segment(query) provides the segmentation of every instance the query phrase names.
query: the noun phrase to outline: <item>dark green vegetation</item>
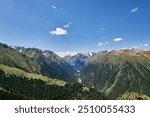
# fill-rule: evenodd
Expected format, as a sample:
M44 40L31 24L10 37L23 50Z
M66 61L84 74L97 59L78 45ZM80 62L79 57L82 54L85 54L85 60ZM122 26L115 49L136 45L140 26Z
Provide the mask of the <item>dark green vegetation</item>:
M68 99L105 99L99 92L94 89L85 87L83 85L79 84L68 83L63 81L46 77L36 74L28 73L22 70L16 69L17 68L8 67L4 65L0 65L0 99L41 99L53 99L51 100Z
M8 46L0 43L0 64L3 64L12 67L24 70L25 71L33 73L36 73L53 78L55 78L71 82L75 82L76 81L74 75L75 72L73 68L66 62L52 52L50 51L46 51L42 52L41 50L33 48L24 49L24 51L23 52L19 52Z
M115 99L119 97L125 93L126 91L139 93L140 95L144 95L150 96L150 51L146 51L128 50L121 50L119 51L112 51L99 56L93 58L89 60L88 67L84 68L81 74L82 83L83 83L88 86L96 88L98 90L103 93L104 95L110 99Z

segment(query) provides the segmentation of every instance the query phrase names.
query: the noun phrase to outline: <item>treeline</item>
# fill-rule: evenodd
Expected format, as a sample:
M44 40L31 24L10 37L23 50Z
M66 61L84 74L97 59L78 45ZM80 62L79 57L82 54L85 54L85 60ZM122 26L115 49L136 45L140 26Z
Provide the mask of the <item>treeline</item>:
M68 83L67 82L65 86L60 86L52 84L47 84L43 81L35 79L19 76L7 74L7 76L1 69L0 72L0 88L1 86L0 95L0 99L30 99L35 100L33 99L40 100L59 100L78 99L105 99L102 94L95 90L91 88L87 88L80 84L76 84Z

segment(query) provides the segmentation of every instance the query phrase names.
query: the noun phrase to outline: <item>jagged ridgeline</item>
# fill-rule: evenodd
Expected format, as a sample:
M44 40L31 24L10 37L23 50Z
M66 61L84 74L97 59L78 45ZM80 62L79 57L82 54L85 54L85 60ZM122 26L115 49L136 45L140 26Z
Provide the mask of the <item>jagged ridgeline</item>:
M110 99L116 99L122 95L127 91L128 92L135 92L141 95L145 95L150 96L150 51L134 50L128 50L112 51L95 57L90 59L87 67L86 67L82 70L81 75L82 83L88 86L93 87L103 93Z
M75 72L75 71L69 64L52 52L50 51L43 51L38 49L32 48L25 49L24 47L19 53L19 49L18 51L17 48L14 49L6 45L0 43L0 64L3 64L12 67L24 70L25 71L33 73L36 73L53 78L59 79L71 82L76 82L76 80L74 76Z

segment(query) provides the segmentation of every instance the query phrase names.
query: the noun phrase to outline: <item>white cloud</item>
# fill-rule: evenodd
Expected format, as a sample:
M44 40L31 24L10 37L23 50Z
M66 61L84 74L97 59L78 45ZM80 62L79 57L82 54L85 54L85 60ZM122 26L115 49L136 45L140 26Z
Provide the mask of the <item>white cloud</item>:
M109 42L105 42L106 45L110 43Z
M71 27L69 26L73 23L71 22L70 22L62 27L66 28Z
M110 42L106 42L102 43L99 43L98 46L108 45L109 43Z
M137 12L139 9L140 8L136 7L130 11L133 12L131 13Z
M52 5L50 6L54 9L58 8L54 5Z
M118 42L124 40L121 38L117 38L113 39L113 41Z
M146 47L149 45L146 43L143 45Z
M146 44L139 44L140 47L142 47L142 46L146 47L150 44L144 43Z
M98 46L102 46L103 44L104 43L99 43Z
M59 27L57 27L55 31L50 31L48 32L52 35L64 35L68 34L67 31L68 30L65 30Z
M68 24L63 26L65 28L67 28L71 26Z

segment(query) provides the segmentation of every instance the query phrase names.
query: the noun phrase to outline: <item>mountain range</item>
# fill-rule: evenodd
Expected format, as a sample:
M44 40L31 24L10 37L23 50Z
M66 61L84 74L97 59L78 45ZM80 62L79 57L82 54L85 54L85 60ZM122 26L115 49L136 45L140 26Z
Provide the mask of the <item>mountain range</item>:
M138 93L142 95L146 94L146 95L150 96L150 51L136 50L134 49L130 50L126 49L124 50L116 51L112 51L98 56L94 58L92 58L88 60L88 64L81 72L80 78L81 78L83 84L92 87L96 89L102 93L107 97L112 98L110 99L115 99L120 96L124 94L126 91L130 92L134 92Z
M42 50L34 48L27 48L16 46L9 46L5 44L0 43L0 99L150 99L150 51L148 50L125 49L116 51L115 50L109 51L92 52L82 53L75 53L61 57L51 51L47 50Z
M74 55L70 54L72 55L67 55L62 58L69 63L76 71L81 71L88 63L88 59L95 57L98 55L99 55L109 52L107 50L105 51L101 51L97 53L93 52L81 53L77 53Z
M57 56L57 55L50 51L43 51L39 49L32 48L28 48L10 47L8 45L0 43L0 99L15 99L13 100L20 99L34 99L38 100L51 99L55 100L66 99L106 99L101 93L96 90L92 88L90 88L78 83L74 75L74 71L75 72L71 66L61 58Z

